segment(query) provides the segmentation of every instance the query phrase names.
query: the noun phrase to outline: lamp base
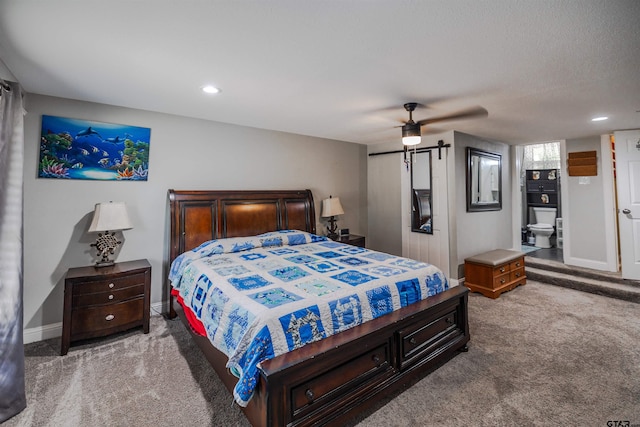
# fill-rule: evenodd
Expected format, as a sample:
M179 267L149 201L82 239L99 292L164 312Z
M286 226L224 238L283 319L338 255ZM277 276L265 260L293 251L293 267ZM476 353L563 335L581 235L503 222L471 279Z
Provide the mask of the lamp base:
M122 243L122 242L115 238L115 232L106 231L105 234L99 233L96 242L89 246L96 247L98 251L97 255L102 257L101 260L96 262L95 267L103 267L110 266L114 265L114 261L109 259L109 255L114 255L116 247Z
M335 240L339 237L337 233L336 234L337 228L337 226L335 216L331 216L329 220L329 225L327 228L328 234L327 232L327 237L331 239L331 240Z
M111 260L108 260L104 261L98 261L94 266L97 268L112 266L116 263L115 262Z

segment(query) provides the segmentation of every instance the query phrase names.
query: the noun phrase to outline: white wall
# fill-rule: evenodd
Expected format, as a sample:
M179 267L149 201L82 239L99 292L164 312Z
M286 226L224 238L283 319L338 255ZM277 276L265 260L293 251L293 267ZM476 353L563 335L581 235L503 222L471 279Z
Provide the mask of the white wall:
M454 144L455 154L455 165L450 172L450 181L454 182L455 206L451 208L455 213L455 225L457 234L451 244L452 272L453 278L460 278L464 276L464 259L493 249L511 249L513 245L512 208L512 185L517 185L518 181L517 177L513 178L512 175L509 145L501 142L487 140L471 135L455 132ZM498 211L474 212L466 212L466 147L471 147L501 155L502 173L502 209Z
M165 232L167 227L167 189L312 189L315 199L316 217L321 213L321 200L331 195L340 197L346 214L338 218L339 226L350 228L353 233L366 234L367 217L366 200L367 188L366 147L350 143L276 132L144 111L29 94L26 99L24 190L24 304L25 342L59 335L63 304L64 274L68 268L93 264L95 258L90 246L95 237L86 233L95 203L109 200L126 202L135 228L124 232L124 243L117 260L122 261L146 258L152 263L151 305L157 309L162 298L162 264L166 246ZM146 127L151 128L149 177L147 182L121 182L45 179L37 178L41 118L42 114ZM318 231L324 232L326 221L320 220Z
M560 154L565 160L570 152L596 151L597 159L597 176L581 177L568 175L566 161L562 161L562 206L564 249L564 264L607 271L617 271L617 263L615 251L615 239L611 239L613 232L611 228L615 220L611 211L614 207L611 198L613 191L611 173L610 152L602 152L602 138L598 136L566 140L564 152Z

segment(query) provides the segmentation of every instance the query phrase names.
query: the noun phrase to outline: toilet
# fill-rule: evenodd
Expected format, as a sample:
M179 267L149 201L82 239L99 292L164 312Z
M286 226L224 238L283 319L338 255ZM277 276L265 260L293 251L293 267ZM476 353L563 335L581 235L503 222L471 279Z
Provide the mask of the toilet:
M553 234L557 208L533 207L536 223L528 225L528 229L535 235L535 246L541 248L550 248L551 246L549 237Z

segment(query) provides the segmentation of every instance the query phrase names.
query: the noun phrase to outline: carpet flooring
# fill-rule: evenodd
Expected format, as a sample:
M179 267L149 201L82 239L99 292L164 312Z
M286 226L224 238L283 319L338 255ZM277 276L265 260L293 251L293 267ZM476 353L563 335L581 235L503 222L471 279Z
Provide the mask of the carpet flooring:
M468 353L462 353L402 393L389 397L373 411L358 416L353 422L359 426L540 426L557 425L606 426L609 420L627 420L631 424L640 424L640 308L637 304L531 281L493 300L474 293L469 296L469 318L471 338ZM28 406L22 413L4 423L2 427L29 426L249 426L248 422L220 381L215 375L179 320L170 321L153 315L150 333L146 335L137 330L71 347L68 356L59 357L59 339L25 345L26 382Z

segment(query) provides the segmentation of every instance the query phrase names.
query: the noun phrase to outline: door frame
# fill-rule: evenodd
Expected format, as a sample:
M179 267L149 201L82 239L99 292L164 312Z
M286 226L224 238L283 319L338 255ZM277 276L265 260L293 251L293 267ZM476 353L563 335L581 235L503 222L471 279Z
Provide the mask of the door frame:
M602 271L619 272L619 268L617 244L617 218L615 202L616 197L613 176L612 153L608 134L600 136L600 150L598 166L598 174L602 175L603 191L602 195L604 214L604 224L600 225L604 228L605 236L605 260L601 261L572 257L571 237L572 233L571 221L563 221L563 230L564 246L563 253L564 263L568 265L593 269ZM561 193L563 216L569 217L572 207L568 202L570 198L570 185L561 185ZM561 143L561 159L567 159L566 142L564 139ZM568 177L567 162L561 161L562 177Z
M605 191L603 196L605 211L605 234L608 271L615 272L619 272L621 268L619 254L617 202L617 190L614 176L613 163L613 154L611 146L611 134L601 135L601 150L603 181L603 188L608 188L612 190L608 192Z
M618 252L618 245L616 199L616 190L613 175L613 161L609 134L600 136L601 149L600 153L599 170L602 174L604 192L603 196L605 224L603 225L605 230L606 261L591 261L571 257L571 225L568 221L563 223L563 256L564 264L604 271L619 272L620 268ZM522 221L522 205L523 201L520 193L520 177L522 166L521 162L517 161L519 150L514 148L514 154L511 167L514 190L512 194L514 201L512 208L514 249L519 250L520 246ZM563 217L568 217L571 210L568 185L561 185L559 198ZM567 165L565 160L567 157L566 140L559 140L561 160L561 176L565 181L568 176Z
M630 241L626 240L622 244L621 237L623 234L625 239L629 238L626 234L629 230L627 221L631 221L631 231L634 232L635 214L632 219L623 218L623 214L617 210L628 208L633 208L633 196L630 194L624 196L622 202L626 205L622 205L619 198L617 198L618 206L616 213L616 218L618 222L618 233L620 257L620 269L622 278L632 280L640 280L640 272L637 261L638 257L634 243L634 236L630 237ZM619 173L617 174L616 191L619 188L626 193L632 191L630 178L632 177L631 164L636 162L635 157L636 153L631 149L625 156L617 155L617 162L620 162L621 157L625 157L627 176L621 178ZM616 147L615 151L621 154L625 153L630 147L628 138L632 136L634 142L640 133L640 129L630 129L626 130L615 131L614 135ZM620 171L620 167L615 168ZM626 248L629 252L624 252Z

